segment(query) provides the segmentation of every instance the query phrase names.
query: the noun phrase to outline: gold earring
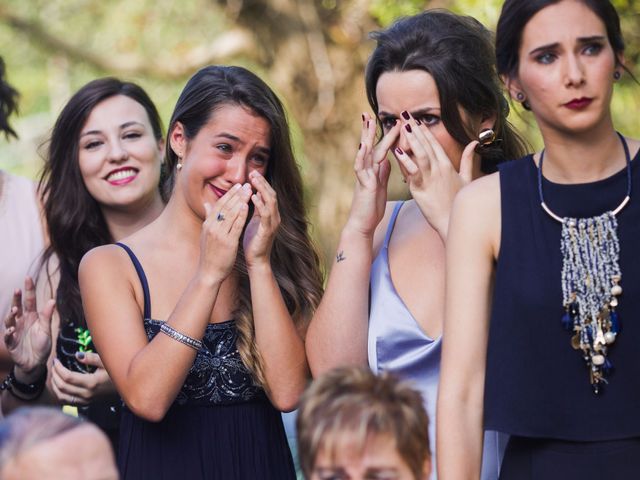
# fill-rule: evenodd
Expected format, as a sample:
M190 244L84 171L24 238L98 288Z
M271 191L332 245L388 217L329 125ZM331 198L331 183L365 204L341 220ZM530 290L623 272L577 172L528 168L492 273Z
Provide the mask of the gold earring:
M496 139L496 135L493 129L489 128L481 130L478 136L478 140L481 146L488 146L494 143Z

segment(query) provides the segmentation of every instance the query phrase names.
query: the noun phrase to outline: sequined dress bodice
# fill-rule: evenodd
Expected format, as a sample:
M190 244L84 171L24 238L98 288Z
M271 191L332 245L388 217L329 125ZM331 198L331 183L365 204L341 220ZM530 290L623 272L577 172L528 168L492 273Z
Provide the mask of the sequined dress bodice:
M246 402L265 398L265 393L260 387L256 386L249 371L243 363L236 347L237 331L234 319L224 322L208 325L202 340L203 346L196 355L194 362L174 403L182 406L187 405L195 405L204 406L209 404L224 405ZM159 331L162 321L145 319L144 326L148 339L152 340Z

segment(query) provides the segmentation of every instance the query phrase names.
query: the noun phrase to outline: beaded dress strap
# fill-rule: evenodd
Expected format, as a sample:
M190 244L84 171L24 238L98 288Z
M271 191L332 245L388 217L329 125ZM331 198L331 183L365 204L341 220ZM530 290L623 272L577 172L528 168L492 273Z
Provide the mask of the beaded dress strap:
M130 258L134 266L138 276L140 280L143 291L144 303L144 319L151 319L151 306L149 289L147 279L145 273L141 264L136 256L130 248L126 245L122 243L118 242L116 244L125 250Z
M388 248L392 232L393 232L397 218L398 214L404 203L404 201L400 201L396 203L396 204L388 224L387 230L385 235L384 244L383 243L384 248Z

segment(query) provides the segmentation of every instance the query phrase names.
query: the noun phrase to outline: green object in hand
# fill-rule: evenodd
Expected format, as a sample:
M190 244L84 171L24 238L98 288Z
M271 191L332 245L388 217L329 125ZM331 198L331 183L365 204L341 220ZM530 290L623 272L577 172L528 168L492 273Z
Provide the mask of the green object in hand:
M94 351L90 348L88 348L92 341L92 338L89 330L81 327L77 327L75 331L77 335L77 340L80 345L78 351L83 352L91 352Z

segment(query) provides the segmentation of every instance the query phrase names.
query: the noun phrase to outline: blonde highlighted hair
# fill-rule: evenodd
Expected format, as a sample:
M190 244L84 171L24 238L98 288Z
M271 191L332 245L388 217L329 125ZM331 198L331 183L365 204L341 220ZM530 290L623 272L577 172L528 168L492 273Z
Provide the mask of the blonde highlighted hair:
M346 367L331 371L313 382L302 397L298 412L297 423L298 444L300 464L306 478L310 478L319 452L324 451L332 456L347 443L363 451L368 440L373 436L386 436L392 440L398 453L410 469L416 479L423 478L424 464L430 457L428 426L429 422L421 394L388 372L377 376L366 367Z

